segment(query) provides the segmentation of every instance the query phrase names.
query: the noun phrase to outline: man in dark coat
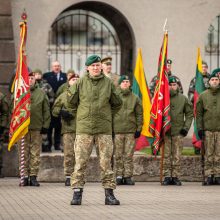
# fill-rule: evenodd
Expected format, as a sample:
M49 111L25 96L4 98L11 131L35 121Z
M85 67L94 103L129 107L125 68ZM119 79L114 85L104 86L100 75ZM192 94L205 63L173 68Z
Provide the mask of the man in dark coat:
M48 72L43 75L43 79L47 81L51 86L55 94L60 86L66 82L67 80L66 74L61 71L61 66L59 62L58 61L54 61L52 64L52 71L50 72ZM54 130L54 146L55 150L62 150L60 149L61 137L61 119L59 118L57 118L51 115L51 121L50 126L48 132L48 138L49 144L48 149L49 153L51 151L52 143L52 138L53 128Z

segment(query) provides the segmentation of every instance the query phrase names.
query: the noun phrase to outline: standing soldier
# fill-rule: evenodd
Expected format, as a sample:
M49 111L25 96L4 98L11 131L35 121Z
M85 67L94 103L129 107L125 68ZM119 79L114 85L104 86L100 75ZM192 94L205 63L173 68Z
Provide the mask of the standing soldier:
M38 170L39 172L40 158L40 152L42 139L41 134L46 134L50 123L50 113L49 102L47 97L45 93L40 89L36 83L35 75L31 72L29 75L29 80L31 96L30 117L30 124L28 129L28 133L25 136L24 145L24 173L25 177L24 182L24 186L40 186L37 180ZM20 159L20 155L21 141L18 142L19 148L19 161ZM29 181L29 176L30 178L30 184ZM19 164L20 166L20 161Z
M208 72L208 66L206 62L204 61L202 61L202 71L203 81L206 89L210 88L209 87L209 83L208 83L210 75ZM194 106L194 96L196 80L196 77L194 77L190 82L188 93L188 98L192 103ZM195 146L194 145L194 150L196 155L199 155L200 153L200 148L199 148Z
M167 60L167 66L166 64L167 69L167 73L169 77L173 76L175 77L179 88L179 91L182 95L183 93L183 88L180 80L177 76L173 75L171 71L172 65L172 60L170 59ZM151 98L155 97L154 96L154 93L157 79L157 75L153 77L150 83L149 90L150 88Z
M7 126L8 118L8 114L9 108L8 103L6 99L6 96L2 93L0 91L0 178L2 178L4 177L2 173L3 157L3 139L4 139L3 137L4 131Z
M52 64L52 71L44 74L43 77L43 79L47 81L51 86L53 89L53 93L54 91L55 95L59 87L67 81L67 79L66 74L61 71L61 66L59 62L58 61L54 61ZM51 150L53 140L52 142L53 129L54 131L54 149L57 150L61 150L60 146L61 144L61 121L60 117L56 118L51 115L51 121L50 126L48 132L48 139L49 143L48 148L50 152Z
M120 77L118 74L114 73L112 73L112 58L110 57L106 57L101 60L103 73L106 74L104 75L111 79L116 87L118 86L118 81Z
M42 71L40 69L36 69L32 72L34 72L34 74L36 81L37 82L40 89L45 92L49 100L50 107L52 107L53 103L54 103L55 95L51 86L43 79L42 75ZM45 135L42 135L42 152L50 152L50 149L48 147L48 139L47 134L43 134Z
M143 121L143 112L141 102L139 98L133 94L130 88L131 84L128 76L122 75L119 80L119 87L117 92L122 100L123 104L120 110L114 115L113 122L114 127L113 128L115 135L115 141L114 139L115 145L115 165L116 181L117 185L135 185L134 181L132 180L133 174L133 158L135 143L135 138L140 137Z
M81 205L82 196L85 179L84 175L90 155L91 155L94 142L98 146L99 152L99 161L101 169L101 176L102 184L105 190L105 205L118 205L121 203L115 197L113 191L116 187L114 176L111 166L111 158L113 153L112 130L112 111L117 111L121 106L122 102L118 95L116 94L115 87L110 79L104 76L101 70L101 58L96 55L92 55L86 59L87 72L88 73L78 80L77 83L70 87L67 93L67 99L69 103L73 108L77 107L76 124L76 137L74 149L75 151L75 164L74 171L71 177L71 186L74 191L71 205Z
M215 184L220 185L220 91L219 84L220 82L218 74L219 69L215 69L212 73L209 78L209 83L210 87L200 95L196 105L196 123L198 131L199 137L204 140L205 154L205 164L204 168L206 180L204 185L211 185Z
M70 177L74 170L75 160L74 145L76 133L76 117L75 119L76 114L76 110L68 108L67 98L67 94L65 90L64 92L59 95L54 104L52 113L54 117L59 117L57 116L61 115L61 121L62 127L61 134L63 135L64 151L64 173L66 177L65 186L70 186ZM76 83L76 82L79 78L79 74L75 74L70 77L68 77L68 85L70 86Z
M41 88L46 94L49 100L50 106L52 106L54 102L55 95L52 88L48 82L43 79L42 71L39 69L35 69L33 72L37 83L38 83L39 88Z
M61 94L68 89L69 85L69 79L74 77L75 79L75 77L79 78L79 75L75 73L75 71L71 69L70 68L67 72L67 82L61 85L58 89L56 93L56 97L57 97Z
M165 143L164 148L164 161L163 170L164 180L161 185L178 185L178 186L182 185L179 179L180 173L180 161L183 145L182 140L183 142L183 137L187 136L189 130L193 119L193 110L192 105L188 98L181 94L179 91L177 80L174 76L169 78L170 96L171 118L171 127L170 131L166 134L164 139Z

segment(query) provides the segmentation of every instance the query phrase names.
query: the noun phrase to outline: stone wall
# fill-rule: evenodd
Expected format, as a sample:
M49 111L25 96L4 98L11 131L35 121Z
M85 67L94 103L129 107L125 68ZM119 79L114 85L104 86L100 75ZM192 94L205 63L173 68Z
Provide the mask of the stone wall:
M40 171L38 176L40 181L51 182L57 182L64 181L65 178L63 172L63 153L41 153L41 160ZM155 158L154 156L147 156L144 154L137 152L134 157L134 179L137 181L159 181L159 171L160 157ZM199 156L183 156L181 161L182 173L181 180L186 181L201 181L201 161ZM18 176L18 168L17 149L18 148L14 147L11 152L7 152L5 146L4 151L4 165L3 172L5 176ZM87 169L87 180L93 182L100 181L100 173L99 162L94 152L89 161L89 165Z
M12 72L13 72L15 65L15 48L13 38L13 30L11 12L11 1L9 0L0 0L0 88L5 94L8 90L8 84L10 80Z

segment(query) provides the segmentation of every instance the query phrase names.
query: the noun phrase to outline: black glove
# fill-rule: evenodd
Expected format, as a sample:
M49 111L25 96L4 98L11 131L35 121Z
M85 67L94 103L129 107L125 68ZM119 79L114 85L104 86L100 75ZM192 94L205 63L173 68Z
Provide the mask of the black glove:
M204 135L205 137L204 130L199 130L198 133L199 138L202 139L203 139Z
M134 137L135 138L139 138L141 134L141 132L140 131L136 131Z
M181 128L180 133L183 137L187 136L188 132L187 130L183 129L182 130Z
M73 119L73 115L70 113L69 112L69 111L62 109L60 112L61 117L65 120L72 120Z
M43 127L42 128L40 134L47 134L48 133L48 129Z
M4 131L5 128L1 126L0 127L0 135L3 135Z

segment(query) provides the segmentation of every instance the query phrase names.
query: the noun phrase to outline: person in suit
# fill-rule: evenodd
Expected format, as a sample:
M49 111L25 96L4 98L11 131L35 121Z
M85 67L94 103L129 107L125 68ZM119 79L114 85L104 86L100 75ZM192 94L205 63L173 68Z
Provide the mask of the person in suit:
M51 86L54 92L55 95L60 86L64 84L67 80L66 74L61 71L61 66L59 62L58 61L54 61L52 64L52 71L50 72L48 72L43 75L43 79L48 82ZM48 143L49 141L48 151L51 152L52 142L52 138L53 128L54 130L54 146L55 150L61 150L60 146L61 140L61 120L59 116L58 118L54 117L51 113L51 121L50 126L48 132ZM50 107L52 108L52 104Z

